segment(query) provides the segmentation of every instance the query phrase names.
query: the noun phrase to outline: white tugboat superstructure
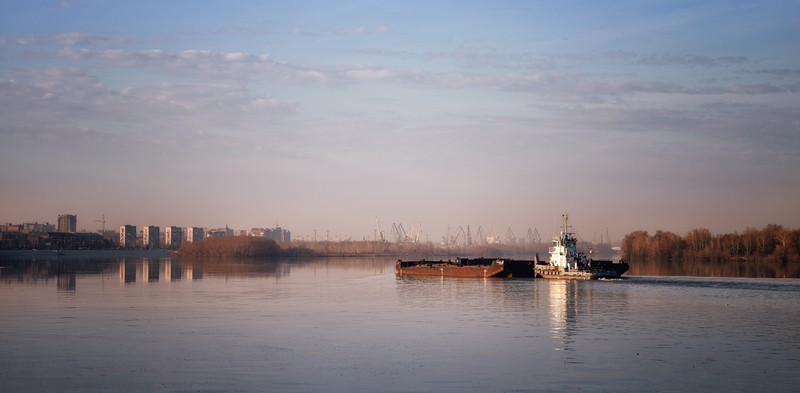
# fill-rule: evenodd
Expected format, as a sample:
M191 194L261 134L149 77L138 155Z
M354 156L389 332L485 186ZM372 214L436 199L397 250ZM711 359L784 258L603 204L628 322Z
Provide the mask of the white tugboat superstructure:
M549 278L580 279L618 278L628 270L628 266L626 262L598 261L590 259L583 253L578 251L576 234L570 231L570 227L568 223L568 213L562 214L563 224L560 235L554 238L549 249L550 257L549 262L537 264L535 268L537 277Z
M561 269L565 271L575 270L581 262L585 263L585 256L577 251L577 239L574 233L569 231L568 218L568 213L562 214L563 226L559 236L554 238L551 246L549 250L550 254L550 265Z

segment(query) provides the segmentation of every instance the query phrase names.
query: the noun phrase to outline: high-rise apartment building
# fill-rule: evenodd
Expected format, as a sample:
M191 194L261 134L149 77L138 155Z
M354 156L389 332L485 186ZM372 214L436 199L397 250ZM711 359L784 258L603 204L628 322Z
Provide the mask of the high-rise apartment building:
M173 226L168 226L165 230L165 242L164 247L171 249L178 249L182 245L183 237L183 231L181 227Z
M62 214L58 216L57 229L58 232L77 232L77 220L76 215L70 214Z
M147 226L143 228L142 236L143 244L143 248L154 249L159 248L160 230L159 226Z
M137 230L136 226L132 225L124 225L120 227L119 238L119 242L121 247L126 248L133 248L136 246Z
M186 242L201 241L204 237L204 230L203 228L193 227L187 227L186 230Z

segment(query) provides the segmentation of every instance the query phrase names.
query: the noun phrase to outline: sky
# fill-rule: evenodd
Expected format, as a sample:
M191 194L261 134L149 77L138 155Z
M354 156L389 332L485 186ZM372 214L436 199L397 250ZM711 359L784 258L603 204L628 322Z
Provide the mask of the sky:
M529 228L550 237L566 211L581 239L594 240L607 231L616 242L633 230L685 232L698 227L719 234L776 224L800 229L800 3L794 1L205 1L4 0L0 5L0 222L56 222L59 214L77 214L78 230L94 231L126 224L248 228L283 226L297 238L374 239L377 223L390 237L392 224L421 228L421 238L438 242L450 227L524 236Z

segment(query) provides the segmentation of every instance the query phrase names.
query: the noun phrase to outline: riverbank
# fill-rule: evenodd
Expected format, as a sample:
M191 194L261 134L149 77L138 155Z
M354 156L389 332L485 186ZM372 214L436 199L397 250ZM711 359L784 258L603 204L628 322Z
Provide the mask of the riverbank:
M142 257L159 258L169 257L172 250L124 250L110 249L108 250L63 250L59 251L55 250L0 250L0 261L7 260L53 259L100 258L138 258Z

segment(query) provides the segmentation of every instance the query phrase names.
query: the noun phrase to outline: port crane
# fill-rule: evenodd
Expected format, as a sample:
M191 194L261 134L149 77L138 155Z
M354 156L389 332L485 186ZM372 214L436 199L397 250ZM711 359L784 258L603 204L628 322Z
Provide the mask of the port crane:
M479 245L483 245L487 244L487 240L486 235L485 235L481 226L479 226L479 227L476 234L477 239L477 243L475 243Z
M517 239L511 227L508 227L506 234L506 239L507 244L515 244Z
M386 238L385 233L382 228L380 222L376 216L376 240L378 240L382 243L386 241Z
M453 247L466 246L468 241L467 236L467 232L460 226L453 232L448 224L447 232L442 236L442 244L447 247Z
M493 224L492 224L487 235L486 240L487 244L493 244L500 243L499 239L496 235L494 229Z
M405 242L409 240L409 238L402 224L403 223L397 224L393 223L392 226L392 234L395 239L395 241L399 243L401 242Z
M527 237L529 242L535 244L541 243L541 237L539 233L537 228L529 228L527 232Z
M411 237L411 241L414 243L419 243L421 232L422 231L421 227L422 227L421 223L417 224L412 224Z

